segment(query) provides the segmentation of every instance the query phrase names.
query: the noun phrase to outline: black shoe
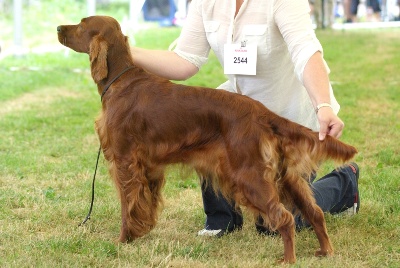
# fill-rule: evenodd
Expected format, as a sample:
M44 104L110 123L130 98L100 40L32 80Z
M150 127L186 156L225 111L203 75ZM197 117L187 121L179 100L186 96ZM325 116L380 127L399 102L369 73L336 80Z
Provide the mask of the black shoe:
M272 231L267 228L268 227L257 225L256 223L256 228L257 232L261 235L270 236L276 236L280 233L277 231Z
M346 215L351 216L357 214L360 208L360 200L358 184L359 176L359 168L357 164L352 162L348 166L352 171L355 175L356 179L356 191L354 197L354 201L353 206L342 211L337 214L339 215Z
M279 234L279 232L277 231L272 231L268 228L264 226L264 221L262 217L260 216L259 216L256 221L255 226L257 231L260 235L271 236L275 236Z

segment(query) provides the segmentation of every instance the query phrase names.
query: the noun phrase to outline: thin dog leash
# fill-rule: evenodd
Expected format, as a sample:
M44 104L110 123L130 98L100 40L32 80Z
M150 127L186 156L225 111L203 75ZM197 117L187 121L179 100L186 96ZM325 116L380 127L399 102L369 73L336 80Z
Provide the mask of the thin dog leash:
M94 173L92 182L92 186L91 201L90 208L88 213L86 217L83 222L82 222L77 226L81 226L85 224L90 218L91 213L93 208L95 193L95 180L97 172L99 160L101 152L101 144L98 151L98 152L96 164Z
M99 148L96 162L95 169L92 181L92 187L91 192L92 190L91 197L91 202L90 206L89 211L86 217L78 226L81 226L85 224L90 218L92 211L94 203L95 191L95 181L98 168L98 165L101 152L101 146L100 144ZM106 85L101 95L101 102L103 98L109 88L114 81L116 80L127 71L133 68L133 66L130 66L125 69L120 73Z

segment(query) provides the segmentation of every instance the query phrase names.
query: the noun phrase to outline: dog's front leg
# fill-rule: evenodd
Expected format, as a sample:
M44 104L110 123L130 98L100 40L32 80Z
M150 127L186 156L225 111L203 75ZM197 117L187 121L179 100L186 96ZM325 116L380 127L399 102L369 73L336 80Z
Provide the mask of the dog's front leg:
M128 242L132 240L132 236L129 230L128 219L129 219L128 204L127 194L126 196L127 191L126 187L127 183L127 178L130 178L127 165L124 166L120 161L115 161L111 166L109 171L112 178L116 186L120 198L121 214L121 222L120 235L118 241L123 243Z
M142 162L137 159L131 157L129 161L128 160L124 161L120 160L115 162L115 169L112 175L119 191L121 203L121 216L122 220L119 241L122 242L128 242L144 235L154 228L157 218L157 206L158 202L154 201L155 195L159 196L159 192L153 194L154 188L161 188L153 186L158 182L149 181L147 177L147 168Z
M121 198L121 221L120 235L118 239L119 242L123 243L131 241L131 235L129 232L127 221L128 219L128 213L126 197L121 194L120 198Z

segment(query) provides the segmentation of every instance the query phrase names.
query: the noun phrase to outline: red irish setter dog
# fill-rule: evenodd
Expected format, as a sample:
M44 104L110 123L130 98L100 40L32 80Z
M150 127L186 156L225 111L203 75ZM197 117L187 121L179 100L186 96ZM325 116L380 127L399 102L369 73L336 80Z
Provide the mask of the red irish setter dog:
M164 184L164 170L168 164L181 163L192 167L216 189L221 191L225 197L251 210L256 217L261 216L268 227L281 233L284 244L284 262L292 263L296 261L294 242L295 232L292 208L297 208L312 226L320 243L320 249L316 252L317 256L333 255L333 249L327 233L323 212L316 204L311 192L308 179L320 163L329 159L342 163L351 159L357 153L356 149L329 136L322 142L318 140L318 133L276 115L260 103L248 97L220 90L175 84L135 66L131 55L127 37L123 35L119 24L114 18L103 16L83 18L79 24L57 27L59 41L64 45L78 52L89 54L92 75L102 99L102 112L95 124L106 160L110 163L110 172L120 196L122 219L119 241L127 242L146 234L155 226L162 201L161 191Z

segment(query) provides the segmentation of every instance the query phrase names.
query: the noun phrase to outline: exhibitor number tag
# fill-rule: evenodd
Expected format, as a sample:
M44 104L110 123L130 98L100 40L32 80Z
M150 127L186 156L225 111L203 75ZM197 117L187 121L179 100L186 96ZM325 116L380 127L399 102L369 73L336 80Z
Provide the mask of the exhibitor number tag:
M252 75L256 75L257 53L257 45L247 45L242 42L242 44L225 44L224 49L224 73L227 74Z

